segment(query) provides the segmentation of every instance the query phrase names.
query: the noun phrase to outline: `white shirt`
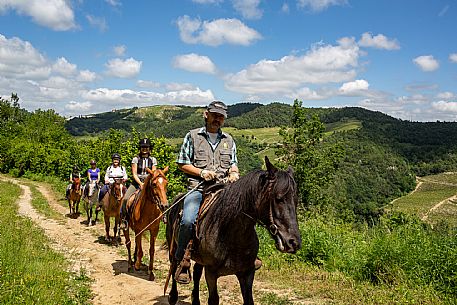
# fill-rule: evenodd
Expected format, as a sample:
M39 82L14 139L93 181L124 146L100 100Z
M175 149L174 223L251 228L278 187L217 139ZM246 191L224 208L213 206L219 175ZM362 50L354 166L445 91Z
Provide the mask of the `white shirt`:
M113 183L116 181L113 179L117 178L121 178L125 180L127 180L128 177L127 176L125 168L122 166L115 167L112 165L111 165L107 168L105 176L105 182Z

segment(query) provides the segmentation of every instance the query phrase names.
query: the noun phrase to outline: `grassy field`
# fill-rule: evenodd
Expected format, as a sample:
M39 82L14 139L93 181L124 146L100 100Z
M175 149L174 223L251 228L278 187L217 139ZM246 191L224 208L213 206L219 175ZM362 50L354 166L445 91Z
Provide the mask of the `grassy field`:
M457 195L457 173L444 173L436 175L418 178L420 185L416 191L408 195L398 199L388 206L388 210L399 211L411 215L415 215L420 218L427 216L427 221L434 225L446 223L452 227L457 227L457 199L451 197ZM430 211L432 208L441 203L440 207Z
M49 242L42 230L37 228L30 220L17 215L17 207L14 203L20 195L19 187L10 183L0 182L0 211L0 236L0 304L89 304L90 297L89 280L83 273L76 275L68 272L69 264L61 254L57 253L49 247Z

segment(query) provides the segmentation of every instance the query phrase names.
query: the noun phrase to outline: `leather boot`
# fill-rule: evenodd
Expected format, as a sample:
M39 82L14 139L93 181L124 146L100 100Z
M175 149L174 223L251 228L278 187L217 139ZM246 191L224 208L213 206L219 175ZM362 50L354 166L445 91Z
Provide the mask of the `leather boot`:
M192 240L191 240L186 248L183 259L182 260L178 266L175 274L175 278L178 283L183 284L189 284L191 280L191 275L190 270L191 264L190 260L191 256L192 244Z

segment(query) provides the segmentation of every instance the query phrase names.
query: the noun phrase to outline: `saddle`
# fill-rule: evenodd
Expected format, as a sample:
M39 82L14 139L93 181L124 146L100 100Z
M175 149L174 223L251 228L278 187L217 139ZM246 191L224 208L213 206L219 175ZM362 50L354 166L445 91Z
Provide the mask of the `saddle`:
M216 200L226 185L221 183L220 184L216 184L209 187L204 190L203 195L203 200L200 206L196 222L195 235L195 236L199 241L200 229L200 224L203 220L205 217L207 213L213 205Z

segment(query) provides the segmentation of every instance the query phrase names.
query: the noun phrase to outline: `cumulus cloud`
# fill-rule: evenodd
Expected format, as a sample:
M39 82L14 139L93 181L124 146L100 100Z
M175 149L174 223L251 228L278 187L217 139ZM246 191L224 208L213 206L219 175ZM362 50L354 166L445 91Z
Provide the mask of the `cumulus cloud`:
M124 56L126 51L126 46L124 45L121 45L113 47L113 50L117 57L118 56Z
M324 10L331 6L342 6L347 4L347 0L297 0L297 6L300 8L304 8L314 12L319 12Z
M88 70L81 70L79 73L78 77L77 75L77 80L81 82L91 82L95 81L97 77L96 73Z
M243 16L243 18L250 19L259 19L263 16L263 11L258 7L260 3L260 0L232 0L235 10Z
M448 100L456 98L456 95L454 93L450 92L442 92L438 93L436 97L439 99L446 100Z
M211 74L216 74L216 67L210 58L193 53L189 54L176 56L173 60L173 67L181 69L192 72L197 72Z
M285 56L278 60L269 60L265 59L251 65L237 73L228 75L225 80L225 85L227 89L237 92L248 94L282 94L289 93L300 88L305 84L316 84L346 82L352 80L356 76L359 56L359 47L352 38L343 38L339 40L337 45L332 45L316 44L307 52L301 56L293 55Z
M211 46L218 46L226 43L230 44L247 46L262 38L262 36L256 31L248 27L238 19L219 19L211 21L201 21L198 19L193 19L186 15L178 18L177 23L180 33L181 40L190 44L198 44L198 43Z
M437 70L439 67L439 62L431 55L426 55L422 56L416 57L413 61L422 71L429 72Z
M0 13L10 10L16 11L20 15L30 16L34 22L42 26L44 26L57 31L65 31L77 28L76 27L74 17L74 13L68 1L62 0L0 0Z
M142 64L142 61L138 61L132 58L129 58L124 60L119 58L115 58L108 61L105 65L107 69L106 73L111 76L121 78L132 78L138 75L140 72Z
M439 111L446 112L450 112L457 113L457 102L439 101L432 103L432 108Z
M137 82L137 86L141 88L158 88L162 85L158 82L156 82L144 80L138 80Z
M69 110L70 112L77 113L77 114L86 112L87 113L92 108L93 104L90 102L82 102L70 101L69 103L65 105L65 109Z
M68 62L65 57L61 57L56 60L52 67L53 72L55 72L62 75L67 76L75 75L77 72L77 65Z
M449 60L453 63L457 63L457 53L453 53L449 55Z
M105 103L109 104L115 102L116 104L135 105L142 105L156 103L187 104L204 105L215 99L213 94L210 89L204 91L197 87L190 90L169 91L162 93L161 92L141 91L136 91L128 89L116 89L100 88L87 91L81 96L86 100L99 103Z
M345 95L350 95L360 93L360 91L364 91L368 90L369 84L366 80L360 79L362 80L356 80L351 82L347 82L342 85L339 89L340 94Z
M106 21L104 17L98 17L90 15L86 15L86 18L91 26L95 28L96 28L102 32L105 32L108 28Z
M400 49L400 46L397 40L388 38L382 34L379 34L375 36L368 32L364 33L363 33L361 38L358 42L360 46L365 47L370 47L379 49L392 50L396 50Z

